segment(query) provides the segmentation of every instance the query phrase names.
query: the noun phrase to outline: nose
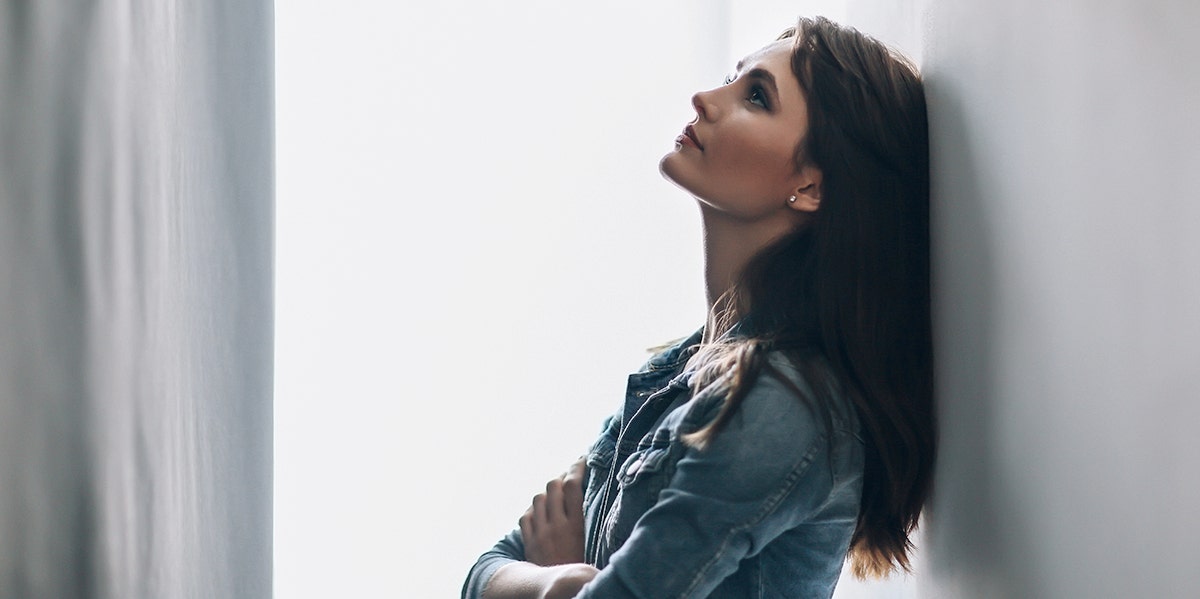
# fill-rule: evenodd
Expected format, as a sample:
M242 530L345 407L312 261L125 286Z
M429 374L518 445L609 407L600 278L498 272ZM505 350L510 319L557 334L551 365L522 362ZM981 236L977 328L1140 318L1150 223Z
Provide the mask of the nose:
M711 121L716 115L716 108L713 99L713 94L715 90L696 92L692 97L692 104L700 120Z

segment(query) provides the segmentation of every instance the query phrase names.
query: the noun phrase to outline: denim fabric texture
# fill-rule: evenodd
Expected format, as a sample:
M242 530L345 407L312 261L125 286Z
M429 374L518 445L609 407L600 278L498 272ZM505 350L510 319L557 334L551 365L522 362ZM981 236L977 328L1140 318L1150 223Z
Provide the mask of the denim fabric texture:
M690 388L692 373L683 369L700 341L700 332L651 358L637 373L631 374L623 407L609 419L587 455L588 474L584 500L586 560L602 570L577 598L826 598L833 594L857 520L863 477L864 445L855 413L840 393L826 411L817 408L807 381L778 351L766 356L773 369L763 369L731 421L702 451L684 443L680 437L699 429L716 417L727 391L720 380L693 394ZM504 565L525 556L520 531L515 530L479 558L463 587L463 599L479 597L492 574Z

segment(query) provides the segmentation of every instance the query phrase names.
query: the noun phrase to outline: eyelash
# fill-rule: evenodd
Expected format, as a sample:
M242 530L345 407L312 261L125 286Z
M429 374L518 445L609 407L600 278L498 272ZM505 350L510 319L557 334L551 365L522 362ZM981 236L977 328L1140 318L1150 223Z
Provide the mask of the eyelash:
M769 109L766 95L762 87L756 84L755 83L751 88L750 96L746 99L765 109Z
M763 88L757 84L753 84L750 89L750 93L746 100L761 108L770 110L766 94ZM727 74L724 80L724 85L732 84L737 78L735 74Z

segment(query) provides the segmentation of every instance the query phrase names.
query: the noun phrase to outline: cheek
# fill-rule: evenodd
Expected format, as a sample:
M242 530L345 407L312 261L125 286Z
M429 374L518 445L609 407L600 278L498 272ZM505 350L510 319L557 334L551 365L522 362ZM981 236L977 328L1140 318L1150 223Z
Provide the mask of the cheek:
M730 176L744 181L751 186L774 185L787 179L795 170L793 162L794 148L777 138L741 136L730 141L719 157L719 169Z

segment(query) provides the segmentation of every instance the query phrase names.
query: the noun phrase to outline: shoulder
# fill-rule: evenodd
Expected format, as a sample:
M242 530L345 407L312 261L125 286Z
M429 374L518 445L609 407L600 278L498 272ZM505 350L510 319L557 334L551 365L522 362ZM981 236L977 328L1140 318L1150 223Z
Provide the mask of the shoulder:
M824 361L817 359L799 366L780 351L773 351L766 355L763 367L754 380L749 382L749 388L724 433L770 439L784 437L795 443L813 442L818 438L828 438L846 434L858 435L858 422L853 409ZM712 421L723 405L729 390L729 378L724 377L699 390L694 397L690 425L697 429Z
M837 448L860 446L857 420L836 385L831 386L827 372L819 363L801 369L779 352L772 352L727 425L715 435L704 449L688 450L691 457L736 474L739 490L731 493L761 494L769 489L789 485L805 475L814 464L834 466L833 453L846 454ZM697 392L680 432L685 434L697 430L712 420L720 409L728 391L727 381L719 380ZM828 392L817 392L818 385L828 385ZM820 471L832 475L831 468L821 467Z
M807 419L831 436L847 433L858 435L858 419L854 408L841 383L823 358L815 357L800 365L781 351L774 351L768 354L765 365L750 391L750 395L757 395L764 409L778 409L778 403L791 401L793 406L798 399L802 407L797 417Z

